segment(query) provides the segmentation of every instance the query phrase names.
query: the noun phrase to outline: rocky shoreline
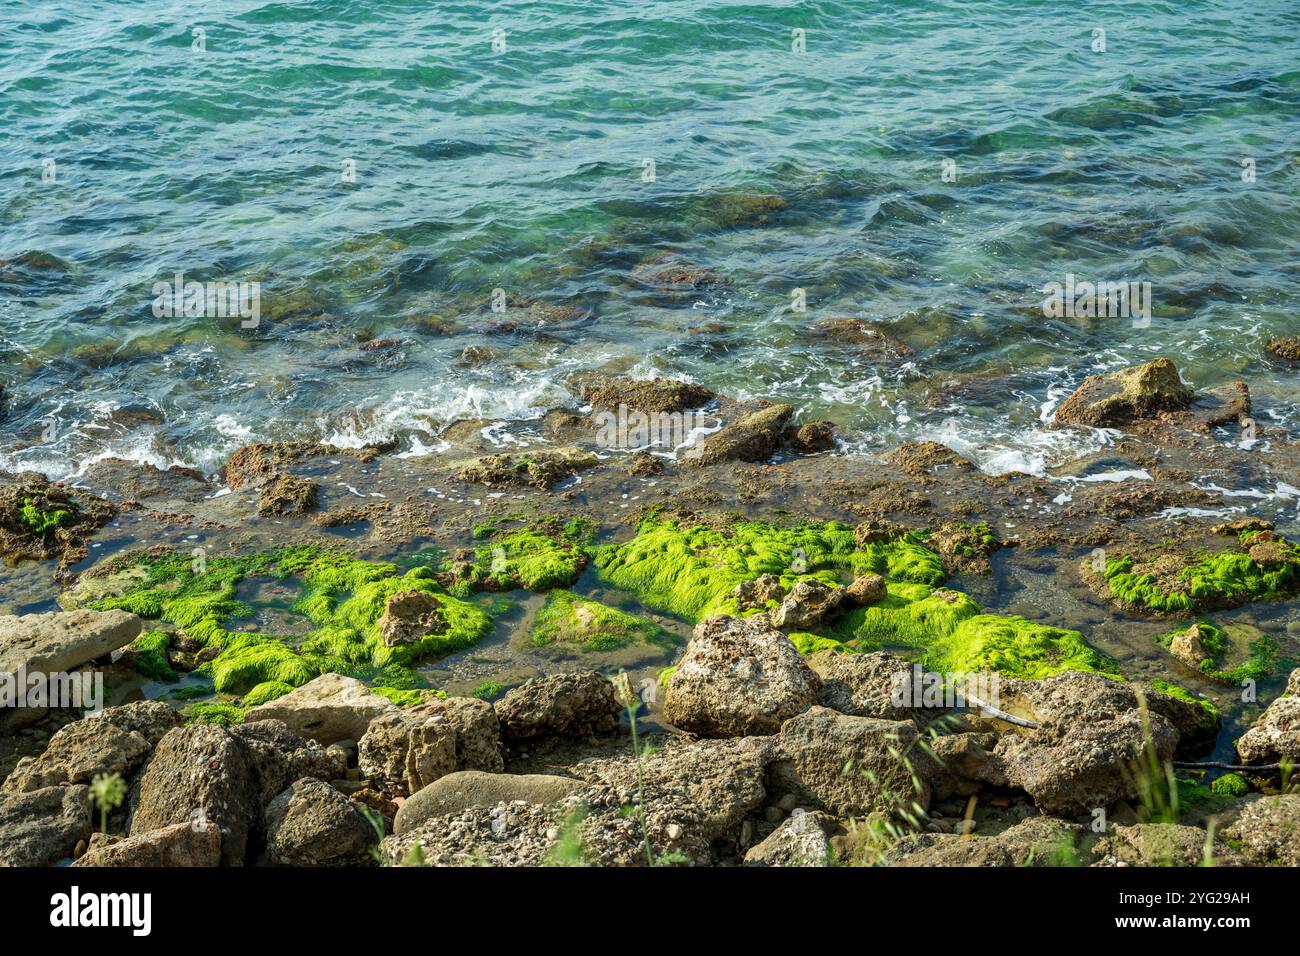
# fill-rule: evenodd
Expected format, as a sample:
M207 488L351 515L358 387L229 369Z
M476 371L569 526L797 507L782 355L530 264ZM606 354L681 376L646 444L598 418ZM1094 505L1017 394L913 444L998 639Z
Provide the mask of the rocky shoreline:
M308 439L243 447L217 476L102 461L68 487L30 473L0 476L1 672L102 672L111 706L96 716L39 707L0 712L0 863L12 865L828 865L1296 865L1300 802L1288 768L1300 755L1300 614L1300 444L1252 415L1248 384L1199 392L1165 358L1087 381L1058 408L1050 427L1104 429L1102 449L1045 475L989 475L935 442L903 446L880 458L838 454L833 424L798 420L786 404L733 401L692 383L597 377L572 384L578 400L522 427L483 420L445 428L436 455L412 456L391 445L343 450ZM600 440L597 413L618 409L647 416L702 412L714 425L690 455L665 456ZM898 699L897 689L914 664L928 673L996 676L996 707Z

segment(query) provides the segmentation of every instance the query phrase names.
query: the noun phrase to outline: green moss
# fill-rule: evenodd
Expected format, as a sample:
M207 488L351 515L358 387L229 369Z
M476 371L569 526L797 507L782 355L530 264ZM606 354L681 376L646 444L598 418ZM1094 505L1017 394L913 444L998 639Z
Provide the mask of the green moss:
M467 563L450 562L443 568L456 578L450 590L460 597L480 590L509 590L524 588L533 591L543 591L571 585L581 574L587 563L585 550L579 540L569 533L569 526L559 527L539 526L501 535L475 550L473 560ZM574 530L581 531L581 526L575 526Z
M1279 644L1275 639L1252 627L1237 625L1224 629L1207 620L1199 620L1196 625L1201 645L1208 656L1200 662L1200 670L1209 679L1226 685L1238 685L1245 680L1263 680L1277 673L1281 664ZM1187 629L1177 629L1161 637L1161 643L1168 647L1176 636L1185 633Z
M1228 773L1214 780L1210 786L1211 791L1220 796L1234 799L1246 796L1251 792L1251 786L1245 778L1235 773Z
M1196 728L1197 733L1210 733L1217 732L1221 724L1221 716L1218 707L1211 701L1196 695L1186 688L1174 683L1161 679L1151 681L1151 688L1156 691L1181 700L1196 704L1202 708L1203 718Z
M63 509L41 510L32 498L26 498L22 507L19 512L19 521L34 533L43 535L72 520L74 516L73 512Z
M182 715L188 723L206 723L227 726L243 723L245 715L244 708L236 704L228 702L205 702L190 704L182 711Z
M493 681L484 681L477 685L471 692L471 696L483 700L492 700L500 696L504 693L504 689L502 685Z
M1121 676L1116 663L1087 644L1079 632L1036 623L1021 617L980 614L963 621L949 634L934 641L922 659L929 669L941 672L972 673L992 671L1012 678L1037 679L1065 671L1093 672L1115 677Z
M589 651L604 651L619 648L633 642L643 642L671 649L677 642L675 636L651 622L592 600L585 599L571 592L557 589L550 592L545 605L537 614L530 639L535 646L546 646L558 643L577 646Z
M1103 576L1110 595L1123 606L1164 613L1173 613L1235 607L1252 601L1281 598L1300 590L1300 546L1284 540L1278 543L1278 560L1263 566L1245 551L1231 548L1215 553L1203 553L1189 560L1188 565L1175 575L1159 577L1131 555L1107 560ZM1094 573L1086 562L1085 573Z
M736 614L732 592L737 584L769 572L779 577L787 588L800 578L815 577L830 582L868 572L885 574L895 579L935 585L944 579L942 559L915 535L856 547L853 528L836 522L781 528L761 522L737 522L725 528L700 525L684 527L675 521L651 517L640 523L636 536L627 542L598 549L594 558L603 578L618 588L635 593L646 606L675 615L693 623L718 614Z
M258 684L251 689L243 698L242 703L246 709L250 709L290 693L295 687L285 682L272 680Z
M666 688L672 677L675 673L677 669L677 665L673 665L660 671L657 676L657 682L660 687Z
M170 665L166 654L171 642L171 635L164 630L152 629L143 633L125 649L130 652L129 661L137 672L153 681L162 682L173 682L178 678Z
M399 688L388 686L375 686L370 689L378 695L386 698L401 707L414 706L424 703L431 697L441 696L445 697L446 695L413 688Z

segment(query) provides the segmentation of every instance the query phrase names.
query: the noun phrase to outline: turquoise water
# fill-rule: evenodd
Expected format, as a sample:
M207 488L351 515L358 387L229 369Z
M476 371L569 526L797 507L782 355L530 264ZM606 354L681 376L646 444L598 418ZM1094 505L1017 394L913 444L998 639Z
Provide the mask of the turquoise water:
M457 418L510 418L524 432L577 371L600 368L690 377L729 394L783 399L845 427L851 451L933 436L963 446L991 470L1044 467L1099 437L1042 432L1041 420L1086 374L1167 353L1198 387L1246 376L1261 419L1300 430L1295 377L1261 359L1263 342L1300 326L1300 8L1292 1L1069 4L1025 0L883 3L210 2L191 10L168 2L0 2L0 362L10 416L0 424L0 468L33 467L64 478L106 454L210 468L246 441L314 432L344 445L392 435L418 454L437 447L438 431ZM179 271L192 279L260 282L261 320L154 317L152 286ZM1152 283L1153 319L1043 317L1041 286L1067 277ZM883 323L917 354L884 364L809 332L819 320L848 316ZM690 295L659 295L629 277L640 262L665 254L712 269L723 279ZM489 345L497 358L479 366L459 361L467 345ZM805 289L807 311L791 310L792 290ZM399 340L389 348L361 349L364 338ZM1106 30L1106 52L1092 50L1094 27ZM518 307L492 312L494 289ZM193 26L206 30L206 53L194 50ZM792 50L793 30L805 30L806 51ZM1254 160L1256 181L1243 182L1243 160Z

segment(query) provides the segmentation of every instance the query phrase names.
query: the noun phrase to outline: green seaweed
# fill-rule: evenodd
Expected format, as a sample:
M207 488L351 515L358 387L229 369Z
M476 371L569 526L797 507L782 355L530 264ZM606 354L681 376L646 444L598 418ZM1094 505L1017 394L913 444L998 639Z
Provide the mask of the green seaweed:
M491 537L491 542L474 549L472 561L445 561L442 570L453 578L448 590L460 598L481 590L504 591L519 588L540 592L571 585L587 565L585 542L589 532L581 519L572 519L563 525L552 522L540 522L534 526L508 533L497 532L495 528L481 527L475 530L475 538Z
M1210 785L1211 792L1220 796L1234 799L1248 795L1252 789L1248 781L1243 777L1235 773L1227 773L1214 780Z
M1242 636L1203 619L1196 622L1200 643L1208 656L1199 662L1199 669L1209 680L1228 685L1237 685L1246 680L1263 680L1277 673L1281 665L1279 643L1273 638L1260 632L1254 637ZM1175 629L1159 639L1166 648L1171 645L1175 637L1185 633L1187 629Z
M166 654L171 642L171 636L168 632L158 629L152 629L142 633L126 649L130 654L128 660L137 672L153 681L169 683L178 679L170 664Z
M19 521L36 534L44 535L73 519L73 512L65 509L55 509L43 510L38 507L33 498L26 498L22 507L19 511Z
M1184 701L1197 704L1202 710L1203 714L1202 720L1195 729L1198 734L1205 733L1216 733L1221 725L1221 715L1219 709L1212 701L1198 696L1180 685L1161 679L1151 681L1151 686L1153 690Z
M227 726L243 723L245 716L245 709L239 705L231 702L217 701L193 703L187 706L181 712L187 723L203 723Z
M271 680L256 685L243 697L242 704L247 710L286 695L294 689L293 685L277 680Z
M579 596L569 591L557 589L550 592L542 609L537 613L530 639L535 646L548 646L554 644L576 645L586 651L604 651L616 649L634 642L650 643L668 649L678 644L676 637L652 622Z

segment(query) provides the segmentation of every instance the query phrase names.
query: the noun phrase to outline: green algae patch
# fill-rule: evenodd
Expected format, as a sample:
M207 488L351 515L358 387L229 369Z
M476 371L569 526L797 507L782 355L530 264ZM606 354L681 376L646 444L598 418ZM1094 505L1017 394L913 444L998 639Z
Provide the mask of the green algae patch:
M1300 546L1272 532L1248 532L1240 536L1237 546L1214 552L1202 551L1184 559L1168 553L1140 560L1131 554L1107 560L1105 570L1099 573L1085 561L1085 575L1102 593L1126 609L1151 613L1179 613L1231 608L1255 601L1285 598L1300 591Z
M529 527L509 532L502 532L492 526L481 526L475 530L475 538L487 538L489 542L474 549L470 556L447 562L442 565L442 576L450 593L462 598L478 591L505 591L520 588L538 592L570 586L581 575L588 562L586 550L589 533L585 523L575 519L565 523L541 521Z
M1202 618L1189 628L1176 629L1163 636L1159 641L1168 649L1177 641L1199 647L1200 660L1195 665L1209 680L1228 685L1238 685L1245 680L1263 680L1276 674L1283 665L1278 641L1251 625L1235 624L1222 627ZM1195 641L1185 641L1195 628Z
M171 643L171 636L168 632L158 629L151 629L143 633L125 648L130 665L143 676L157 682L170 683L178 679L170 664L166 655Z
M470 693L470 696L485 701L490 701L503 695L505 689L500 683L493 681L484 681L474 687Z
M668 649L678 644L676 637L650 621L563 590L552 590L537 616L529 639L532 644L539 647L558 645L581 648L586 651L609 651L634 643L652 644Z
M1212 701L1198 696L1186 688L1172 682L1157 678L1149 684L1154 691L1188 702L1196 704L1201 708L1203 717L1195 729L1197 736L1217 734L1221 724L1221 715L1219 709Z
M815 577L833 584L863 573L879 573L900 581L937 585L945 579L942 558L924 545L920 535L908 534L893 540L856 545L853 527L834 521L783 528L757 521L738 521L728 525L708 524L685 525L675 520L650 517L640 522L636 536L626 542L596 549L594 561L603 579L619 589L633 593L646 606L694 623L714 615L738 613L732 593L737 584L770 572L787 588L800 578Z
M283 696L291 692L295 687L285 682L272 680L257 684L243 697L242 704L247 710Z
M74 519L73 511L59 508L41 509L33 498L26 498L19 512L19 519L22 524L35 534L44 535Z
M1235 773L1228 773L1216 779L1210 784L1210 788L1213 793L1222 797L1234 799L1246 796L1251 792L1251 786L1245 778Z
M88 606L97 610L123 609L177 626L194 640L221 652L199 670L212 678L216 692L250 695L264 703L284 687L295 688L328 671L372 679L401 690L415 690L414 663L475 644L491 630L491 617L482 609L445 593L431 568L415 567L401 575L394 564L358 560L340 552L311 546L297 546L245 557L192 557L164 550L124 558L107 565L103 572L124 581L125 592L91 602ZM237 597L239 582L255 574L301 580L305 591L294 607L315 626L295 647L271 634L229 629L232 622L252 617L253 609ZM411 641L389 646L379 632L388 597L400 591L414 591L429 593L437 604L440 627ZM123 577L120 573L128 563L144 571Z
M229 726L243 723L245 718L245 707L229 702L198 702L187 706L180 712L187 723L204 723L222 726Z

